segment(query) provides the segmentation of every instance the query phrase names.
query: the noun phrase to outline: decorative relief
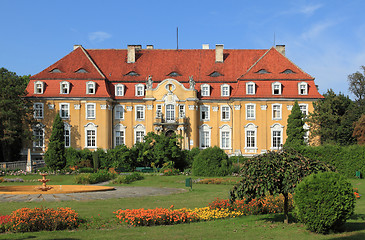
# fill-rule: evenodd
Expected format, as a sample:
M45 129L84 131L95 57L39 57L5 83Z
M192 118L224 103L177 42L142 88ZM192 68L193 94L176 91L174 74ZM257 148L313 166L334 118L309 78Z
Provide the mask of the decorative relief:
M82 107L81 106L80 104L74 104L74 109L78 110Z
M261 105L261 110L267 110L267 105Z
M293 107L293 105L287 105L287 109L291 111Z
M217 112L219 108L220 107L212 107L213 112Z
M193 105L189 105L188 108L189 106L189 110L194 110L195 108L195 106Z
M240 110L241 109L241 105L236 105L234 106L235 110Z
M147 105L147 110L152 110L153 109L153 105Z
M56 105L52 104L48 104L49 109L54 109L54 106Z
M102 108L100 109L106 110L107 109L107 105L103 104L99 106Z
M126 110L128 111L132 111L133 107L131 106L126 106Z

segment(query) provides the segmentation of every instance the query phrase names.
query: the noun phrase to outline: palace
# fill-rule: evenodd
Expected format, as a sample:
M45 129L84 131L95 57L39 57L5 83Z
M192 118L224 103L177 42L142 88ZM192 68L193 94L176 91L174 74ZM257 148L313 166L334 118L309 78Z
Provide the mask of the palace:
M280 148L285 141L287 118L296 99L304 114L313 110L312 102L324 97L319 93L312 77L285 57L285 45L278 45L269 49L258 50L244 49L224 49L224 45L216 45L214 50L205 43L201 49L162 50L149 45L144 49L139 45L128 45L128 49L86 49L79 45L75 45L73 51L41 72L31 77L27 89L29 98L34 104L34 116L39 122L34 128L33 155L41 158L47 147L54 118L58 111L65 124L65 147L96 149L109 149L122 144L131 147L149 132L177 133L182 136L181 144L184 149L198 147L202 149L212 146L218 146L231 155L237 154L249 156Z

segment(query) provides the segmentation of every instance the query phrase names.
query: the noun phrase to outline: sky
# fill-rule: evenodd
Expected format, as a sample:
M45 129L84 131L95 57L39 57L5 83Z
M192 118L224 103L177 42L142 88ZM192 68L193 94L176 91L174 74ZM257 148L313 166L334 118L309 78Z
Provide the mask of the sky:
M51 65L72 51L75 44L80 44L87 49L126 49L128 44L152 45L159 49L177 49L177 27L179 31L178 44L179 49L200 49L203 44L209 44L211 48L215 48L215 44L224 44L224 49L268 49L277 44L286 46L286 56L304 71L313 76L321 94L332 88L336 93L340 92L353 98L348 89L348 75L360 70L360 66L365 64L365 20L363 11L365 4L364 0L352 0L348 1L338 0L242 0L238 1L230 0L221 1L213 0L155 1L93 0L64 0L60 1L38 0L1 0L0 29L0 66L19 75L34 75Z

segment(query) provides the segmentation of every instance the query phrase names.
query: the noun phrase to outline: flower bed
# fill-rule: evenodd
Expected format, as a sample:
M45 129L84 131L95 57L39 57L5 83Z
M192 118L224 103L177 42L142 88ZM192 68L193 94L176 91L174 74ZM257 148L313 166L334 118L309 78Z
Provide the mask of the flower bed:
M216 184L229 185L233 184L232 185L237 183L237 181L232 180L228 179L216 178L207 178L205 179L200 179L195 182L198 184Z

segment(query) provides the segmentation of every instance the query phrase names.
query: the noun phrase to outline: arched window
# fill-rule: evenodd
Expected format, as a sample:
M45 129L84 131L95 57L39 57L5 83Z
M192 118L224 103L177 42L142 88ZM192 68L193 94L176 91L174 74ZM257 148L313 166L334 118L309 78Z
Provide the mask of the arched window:
M61 83L60 81L60 94L69 94L70 90L70 83L66 81L62 81Z
M34 93L37 94L43 94L44 90L44 82L40 81L36 81L34 84Z
M211 126L210 128L207 124L203 124L199 129L200 143L199 145L201 149L203 149L207 148L211 146Z
M166 113L165 112L166 120L169 121L174 121L175 119L175 105L171 104L167 104L165 109Z
M206 84L202 84L201 87L201 96L210 96L210 85Z
M257 150L257 126L251 122L244 127L245 129L245 151L249 153L255 153Z
M232 128L228 125L224 124L226 125L221 126L220 129L220 147L223 149L231 149L231 130Z
M122 84L116 84L115 87L115 96L124 96L124 85Z
M117 124L114 128L114 147L115 147L119 145L125 145L125 132L126 126L124 126L121 124Z
M144 140L144 136L146 135L146 131L144 125L140 124L139 124L134 127L134 141L135 143L139 142L143 142Z
M97 128L98 126L93 123L89 123L84 126L85 128L85 148L97 148Z
M69 123L64 123L64 136L65 146L66 148L71 146L71 125L67 124Z
M278 123L276 123L271 126L271 150L277 150L282 148L283 142L283 128L285 127Z
M223 84L221 87L221 96L227 97L230 96L230 85L226 84Z

